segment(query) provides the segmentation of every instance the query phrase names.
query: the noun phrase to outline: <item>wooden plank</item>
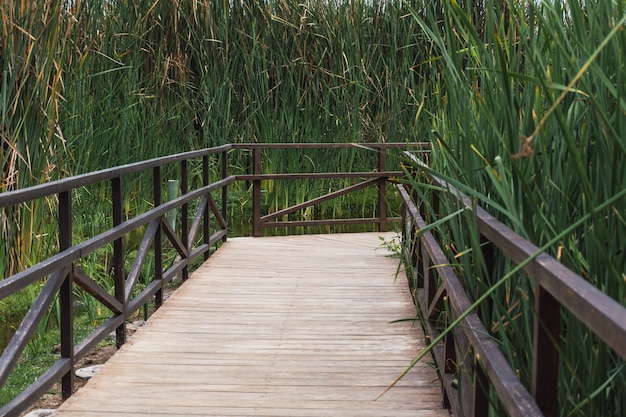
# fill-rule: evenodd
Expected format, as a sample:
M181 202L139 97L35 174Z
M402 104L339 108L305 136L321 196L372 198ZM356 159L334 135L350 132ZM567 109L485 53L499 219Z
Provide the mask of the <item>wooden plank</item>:
M378 395L397 377L424 346L424 337L419 322L407 321L391 323L396 320L415 317L415 309L404 277L395 278L399 260L380 247L379 233L350 234L231 239L193 274L91 380L54 413L54 417L85 417L109 415L158 416L360 416L437 417L449 415L442 407L441 387L435 371L426 363L419 363L393 389L377 400Z

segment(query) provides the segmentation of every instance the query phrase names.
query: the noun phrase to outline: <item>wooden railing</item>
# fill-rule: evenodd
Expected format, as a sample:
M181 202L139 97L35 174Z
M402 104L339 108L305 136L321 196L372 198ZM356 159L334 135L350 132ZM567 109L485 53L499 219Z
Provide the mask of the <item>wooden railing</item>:
M337 225L352 225L377 223L379 231L384 231L388 222L398 222L401 218L387 218L387 208L386 189L389 178L404 176L404 172L399 170L393 171L387 171L387 157L389 149L428 149L429 143L385 143L363 144L344 143L312 144L288 144L284 143L264 144L256 144L233 144L233 149L244 149L252 152L251 173L237 175L237 180L252 181L252 197L253 213L252 218L253 236L260 236L262 228L274 228ZM360 149L366 152L373 152L377 155L375 164L369 171L355 172L335 172L263 173L263 152L273 149L282 149L296 151L327 149L331 151L342 149ZM362 179L357 183L315 198L265 215L261 215L261 181L267 180L340 179L341 178ZM371 186L376 186L378 190L376 217L371 218L318 219L283 221L279 220L284 216L306 208L365 188ZM399 159L394 164L399 168Z
M154 296L157 308L162 302L162 287L179 274L186 280L190 263L200 256L208 257L211 245L226 238L225 206L226 186L234 181L234 177L226 175L226 156L231 145L165 157L76 176L33 187L0 194L0 209L46 198L58 199L58 237L59 253L0 281L0 301L33 284L46 281L0 358L0 388L5 383L47 311L51 308L57 296L59 305L60 357L49 369L28 388L0 410L0 415L18 415L43 394L57 381L61 380L63 398L69 397L74 389L73 366L114 330L118 347L126 341L125 322ZM110 191L112 228L81 243L73 244L72 209L72 193L79 188L109 181ZM83 289L110 311L111 317L75 346L74 340L73 285ZM152 169L153 184L152 209L131 219L123 220L124 199L122 181L132 175ZM112 271L114 283L113 295L84 271L76 262L109 244L113 245ZM167 202L162 201L162 167L179 163L182 196ZM124 273L126 258L122 237L141 228L146 230L128 274ZM140 272L152 247L153 257L153 280L137 293L136 288ZM202 160L202 183L197 189L189 190L188 165L190 160ZM178 254L178 258L167 270L163 270L162 250L163 246L161 235L165 235ZM222 177L216 181L209 183L209 158L220 156L222 161ZM181 209L181 232L177 234L164 217L169 211ZM209 233L209 209L218 220L218 228L213 234ZM220 211L211 196L211 192L222 189L222 207ZM199 201L191 223L189 213L190 203L194 200ZM196 236L202 227L202 242L196 245Z
M478 311L472 310L451 333L447 334L433 352L443 383L445 401L455 416L487 416L489 407L489 390L494 389L509 416L523 417L536 416L555 417L559 415L558 386L559 348L556 342L560 339L561 308L575 316L622 358L626 360L626 308L602 292L502 223L446 182L424 171L417 174L426 179L426 187L434 193L430 204L438 210L443 199L449 199L453 206L462 208L471 214L481 240L484 259L493 261L493 248L497 249L517 265L523 264L523 269L535 283L535 310L533 339L531 388L525 387L507 361L496 341L480 319ZM472 302L434 233L426 231L429 223L447 215L439 212L437 218L430 218L422 202L416 201L413 188L398 184L404 203L403 241L405 245L404 257L407 264L413 265L411 281L427 332L427 342L436 339L444 330L436 317L447 307L452 314L447 323L453 322L471 308ZM458 384L463 384L464 390L459 398ZM415 166L425 165L413 157Z
M58 253L28 268L0 281L0 301L30 286L44 282L40 292L0 357L0 388L4 385L36 331L39 324L58 298L60 341L60 358L37 380L9 403L0 408L0 416L18 415L51 388L54 383L61 380L63 398L69 397L74 389L74 365L114 330L118 347L126 341L125 322L152 298L157 308L163 301L162 291L165 285L177 276L187 278L192 261L200 257L207 258L212 248L227 238L227 188L234 180L253 181L253 234L259 237L262 228L277 227L375 223L380 230L385 230L387 221L400 220L387 217L386 188L389 178L402 175L402 171L387 171L387 152L391 149L412 149L427 148L429 144L415 144L247 144L227 145L150 160L68 178L29 188L0 194L0 210L42 199L53 199L58 209ZM371 170L362 172L340 172L320 173L263 173L262 152L277 148L300 150L352 148L377 153L377 163ZM261 215L261 184L263 180L287 180L316 178L362 178L361 182L270 214ZM287 222L276 220L285 215L368 186L378 186L377 216L372 218L358 219L327 219ZM80 188L110 182L110 192L112 229L74 244L72 196ZM73 290L75 286L81 288L109 310L110 317L76 345L74 334ZM123 195L123 181L130 181L143 171L153 178L152 209L125 220L123 205L128 198ZM80 260L108 245L113 245L113 289L105 288L82 269ZM229 174L229 151L252 151L251 173ZM162 197L164 169L178 171L181 196L165 202ZM124 238L130 233L144 233L133 260L124 246ZM140 273L149 257L153 263L152 278L144 287L138 287ZM169 267L165 267L163 259L164 242L178 254ZM166 215L174 210L180 210L180 229L178 233L166 219ZM200 181L190 181L190 163L200 166ZM210 172L219 171L218 178L210 178ZM132 260L132 264L126 273L124 265ZM220 201L215 201L212 195L218 193ZM190 184L199 184L195 189L190 189ZM140 196L147 201L151 196Z

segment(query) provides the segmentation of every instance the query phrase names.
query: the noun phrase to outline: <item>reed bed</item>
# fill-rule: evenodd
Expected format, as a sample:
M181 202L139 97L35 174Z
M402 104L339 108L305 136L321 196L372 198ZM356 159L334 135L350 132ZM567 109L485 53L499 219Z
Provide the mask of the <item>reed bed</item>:
M0 101L0 192L15 189L62 177L148 158L231 142L370 142L431 140L431 168L540 247L578 219L594 212L590 219L548 251L621 303L626 303L625 198L597 214L595 208L626 190L626 172L620 164L626 159L624 1L520 1L328 0L324 1L94 0L0 0L2 19L0 42L1 84ZM626 412L624 363L574 319L564 315L563 323L560 403L562 416L623 416ZM56 231L44 220L56 216L55 200L1 211L0 268L5 276L28 267L56 250ZM523 275L513 277L496 292L492 306L483 316L522 380L528 381L533 288ZM487 266L479 253L480 241L471 227L472 219L460 215L441 226L440 237L455 236L449 252L470 293L481 294L512 267L497 256L495 267ZM350 152L293 156L279 151L267 157L266 172L308 169L320 172L334 170L337 166L370 167L370 157ZM75 241L80 241L109 226L92 213L109 211L104 190L92 189L76 195ZM318 182L311 184L267 184L264 203L267 210L278 210L286 200L304 201L320 190L343 185ZM247 217L250 209L245 189L231 191L228 206L233 224ZM127 214L142 210L141 192L150 189L149 179L139 178L127 185ZM342 215L343 204L320 207L303 215ZM231 171L248 169L249 155L242 153L231 158ZM359 195L346 202L349 210L364 212L368 195ZM419 178L414 180L416 189L428 196ZM106 270L92 273L108 280ZM492 415L501 415L494 399ZM174 170L163 177L176 177Z
M411 11L432 44L433 56L420 64L420 71L433 82L423 85L420 94L426 97L423 112L433 149L430 162L433 173L442 176L538 247L553 241L579 219L589 218L579 227L557 239L548 252L622 304L626 304L626 265L625 248L626 172L621 164L626 160L626 83L625 58L626 46L624 2L532 1L511 1L445 2L438 8ZM561 322L559 403L561 416L620 416L626 414L624 362L575 318L565 313ZM512 366L529 389L532 345L533 286L524 274L516 274L500 287L481 309L488 329L498 341ZM462 212L438 230L469 293L479 297L511 270L512 266L496 254L495 265L486 265L472 217ZM413 185L425 195L430 192L417 177ZM503 415L497 401L493 400L491 415ZM602 211L597 208L613 198L615 202ZM446 207L453 213L457 207ZM433 207L428 208L436 219Z

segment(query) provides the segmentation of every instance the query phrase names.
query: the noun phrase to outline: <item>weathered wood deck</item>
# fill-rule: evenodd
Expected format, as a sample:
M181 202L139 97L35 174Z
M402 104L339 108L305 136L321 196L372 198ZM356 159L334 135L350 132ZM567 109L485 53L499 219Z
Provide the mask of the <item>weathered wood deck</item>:
M153 416L328 416L346 417L391 416L448 416L441 403L441 388L435 371L423 362L414 367L399 384L378 400L374 400L399 374L423 347L423 335L419 324L389 322L416 314L403 276L394 281L399 262L380 247L379 233L348 234L231 239L191 276L129 341L85 386L54 413L55 417L90 417L110 415ZM383 234L388 240L393 234Z

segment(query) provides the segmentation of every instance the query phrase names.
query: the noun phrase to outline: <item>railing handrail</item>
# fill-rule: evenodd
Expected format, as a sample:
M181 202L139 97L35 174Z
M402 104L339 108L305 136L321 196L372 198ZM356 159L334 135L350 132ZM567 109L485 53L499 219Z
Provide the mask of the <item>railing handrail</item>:
M337 143L294 143L286 142L264 143L234 143L230 145L233 149L345 149L349 148L368 149L401 149L409 147L417 148L416 150L430 150L430 142L392 142L370 143L357 143L353 142Z
M125 320L152 297L157 295L157 307L162 300L161 292L165 284L181 273L185 280L190 262L200 256L208 257L212 246L227 238L226 203L226 189L233 181L253 181L255 234L259 234L260 227L284 227L299 225L378 223L380 228L393 219L386 216L385 188L389 177L404 174L400 171L386 171L386 151L390 149L424 149L428 143L330 144L257 143L253 144L230 144L162 157L78 175L22 189L0 193L0 209L50 197L58 198L59 252L32 266L0 281L0 300L47 277L46 284L0 358L0 387L5 382L33 334L38 324L58 293L61 312L61 358L24 392L0 409L0 416L18 414L44 393L60 378L64 399L73 392L73 365L114 330L118 346L125 342ZM378 151L378 164L372 171L347 173L300 173L266 174L260 172L262 150L278 148L289 149L333 149L352 148ZM359 183L266 216L260 215L260 182L265 179L321 178L325 176L347 178L368 178ZM304 222L276 222L278 215L305 207L371 185L379 185L378 217L365 219L320 220ZM112 209L113 226L105 231L76 244L72 242L72 190L108 181L111 185L110 190ZM89 334L84 340L75 345L73 340L72 285L79 285L111 311L112 316ZM152 170L154 207L127 220L122 217L122 180L126 175ZM106 245L112 245L115 294L110 294L79 267L76 262ZM228 175L227 155L231 149L251 149L256 159L252 162L255 172L249 175ZM167 202L162 201L162 167L180 162L181 189L182 195ZM127 277L124 266L126 256L122 244L124 236L145 226L143 238ZM151 247L154 253L154 279L136 295L135 285L138 281L140 271ZM202 185L189 191L188 161L202 158ZM161 236L168 238L180 258L167 270L163 271ZM166 213L175 209L182 209L180 236L165 221ZM221 158L221 176L217 181L209 182L209 158L213 155ZM210 195L219 188L223 191L221 212ZM191 226L188 222L190 202L200 200ZM218 230L210 234L208 218L211 211L216 217ZM203 241L196 246L195 235L203 227Z
M126 175L139 172L173 163L228 151L232 149L232 145L226 144L221 146L186 152L137 162L76 175L42 184L20 189L2 192L0 194L0 208L6 207L31 201L37 199L83 187Z
M85 186L94 184L114 178L177 162L236 149L334 149L349 148L372 149L385 149L413 147L420 150L427 150L431 144L427 142L389 142L387 143L252 143L247 144L241 143L229 144L150 159L72 176L21 189L7 191L0 193L0 208L6 207L27 202ZM238 180L294 178L301 179L303 174L253 174L249 175L236 175ZM367 173L352 173L345 176L374 176L378 174L369 172ZM332 175L337 173L310 173L308 179L317 176ZM402 172L394 171L385 174L399 174Z
M470 212L475 220L478 233L490 242L517 265L526 262L524 269L537 285L536 307L537 313L534 324L532 394L516 380L515 373L507 363L499 349L492 350L493 341L475 313L469 315L457 333L464 333L473 352L477 353L474 365L480 363L509 413L515 416L548 416L557 415L558 349L552 341L559 339L560 306L574 315L621 357L626 360L626 308L555 259L499 221L449 183L425 171L427 176L439 194L445 194L455 205ZM417 269L427 276L429 272L425 271L432 260L432 269L437 270L447 293L448 301L457 317L471 305L470 300L455 274L449 266L449 262L430 231L420 235L419 243L410 250L406 257L418 258ZM414 204L408 191L401 190L405 208L405 222L404 233L415 233L415 228L420 229L426 227L425 221ZM428 322L428 312L443 294L432 288L421 289L422 312ZM472 401L483 402L475 407L486 407L485 399L479 399L483 394L475 392ZM440 369L445 368L446 356L441 354L437 361ZM416 166L426 166L422 161L412 156ZM479 378L484 378L480 366L475 366ZM412 242L412 236L405 236L405 242ZM451 385L444 382L444 388L451 391ZM474 390L480 389L475 382Z

